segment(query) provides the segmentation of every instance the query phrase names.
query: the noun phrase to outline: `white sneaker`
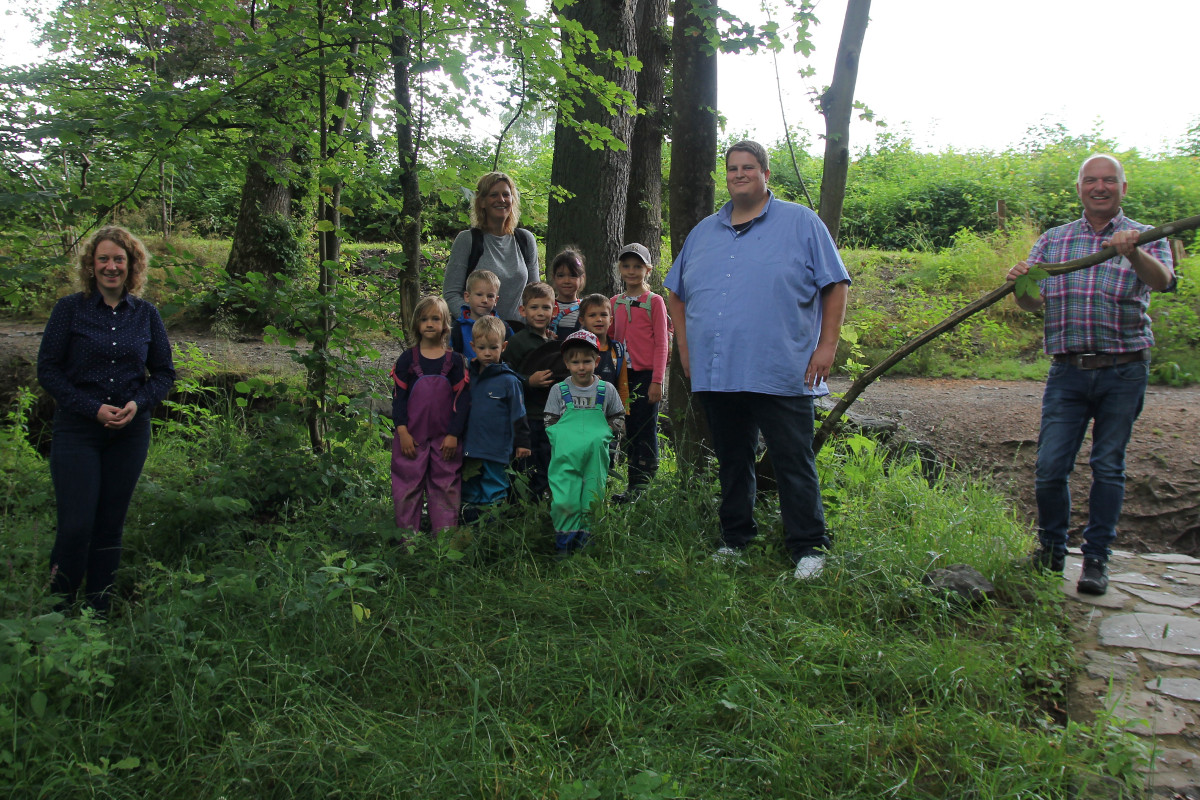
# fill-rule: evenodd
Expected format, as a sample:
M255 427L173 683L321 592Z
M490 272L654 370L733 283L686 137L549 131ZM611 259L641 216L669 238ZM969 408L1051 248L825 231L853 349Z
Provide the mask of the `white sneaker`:
M812 554L803 557L797 562L793 576L795 580L806 581L814 579L821 575L824 570L826 562L825 556L820 554Z
M742 551L728 546L721 546L712 554L711 559L718 564L730 566L736 566L745 565L746 562L741 558Z

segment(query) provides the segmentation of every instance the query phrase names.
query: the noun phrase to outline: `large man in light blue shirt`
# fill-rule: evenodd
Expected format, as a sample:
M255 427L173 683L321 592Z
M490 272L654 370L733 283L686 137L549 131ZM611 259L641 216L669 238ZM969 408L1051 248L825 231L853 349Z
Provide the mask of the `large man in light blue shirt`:
M666 278L669 307L685 374L691 379L693 394L706 412L720 471L722 544L714 558L734 562L757 532L753 514L756 489L755 454L760 430L772 457L778 485L785 543L796 566L794 577L804 580L821 574L830 542L826 531L813 450L813 397L825 395L842 323L850 279L825 225L809 208L777 199L767 188L769 165L765 149L754 141L741 141L726 152L726 175L731 201L693 228Z

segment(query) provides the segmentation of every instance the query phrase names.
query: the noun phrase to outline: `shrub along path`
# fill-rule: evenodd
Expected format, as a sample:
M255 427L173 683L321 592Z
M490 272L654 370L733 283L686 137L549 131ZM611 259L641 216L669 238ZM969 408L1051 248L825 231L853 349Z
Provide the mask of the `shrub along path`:
M1081 565L1079 550L1073 550L1062 584L1082 669L1069 690L1066 712L1071 719L1090 724L1111 717L1115 724L1145 738L1153 796L1183 800L1200 800L1200 557L1200 511L1200 429L1197 389L1151 386L1129 448L1127 496L1118 542L1110 567L1112 581L1107 595L1093 598L1075 591ZM1035 514L1032 479L1042 388L1041 382L1021 382L901 378L881 380L866 390L854 412L898 421L900 437L918 443L924 451L994 479L995 485L1015 499L1032 524ZM1084 444L1072 482L1076 542L1086 516L1088 444Z
M989 381L968 379L883 378L868 388L851 409L852 413L897 421L903 438L917 443L943 461L991 478L997 488L1012 498L1032 525L1035 515L1033 476L1043 383L1031 381ZM1136 552L1164 551L1200 556L1200 387L1150 386L1127 453L1127 488L1117 545ZM1074 509L1072 535L1077 543L1085 518L1090 472L1086 465L1090 444L1084 442L1071 483ZM843 390L850 383L844 379L835 381L834 390Z

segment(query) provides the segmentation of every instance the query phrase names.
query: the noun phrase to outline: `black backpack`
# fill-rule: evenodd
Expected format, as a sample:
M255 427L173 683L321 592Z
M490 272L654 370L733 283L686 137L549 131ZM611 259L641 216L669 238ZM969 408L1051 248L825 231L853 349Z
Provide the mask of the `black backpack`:
M536 242L532 232L527 229L517 228L514 232L518 246L521 252L527 267L533 264L536 259ZM475 270L484 250L484 232L477 227L470 228L472 236L472 245L467 264L467 272L468 276Z

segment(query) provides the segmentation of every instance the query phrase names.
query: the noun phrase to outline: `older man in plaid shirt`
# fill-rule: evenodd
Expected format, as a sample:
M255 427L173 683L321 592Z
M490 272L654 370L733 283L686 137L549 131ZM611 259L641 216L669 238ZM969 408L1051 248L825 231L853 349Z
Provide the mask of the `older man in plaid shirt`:
M1018 305L1029 312L1044 308L1045 349L1053 361L1044 392L1035 479L1040 545L1032 558L1037 566L1059 573L1063 571L1071 509L1068 479L1088 426L1092 422L1091 484L1088 521L1083 533L1084 567L1077 587L1080 592L1099 595L1108 590L1107 561L1123 502L1125 475L1125 451L1135 421L1143 407L1153 335L1148 310L1150 292L1171 290L1175 280L1165 239L1138 248L1138 234L1151 228L1124 217L1120 204L1127 190L1123 167L1112 155L1094 155L1080 166L1076 188L1084 209L1081 219L1045 232L1032 248L1029 258L1008 271L1010 281L1028 272L1031 264L1059 263L1090 255L1111 244L1119 255L1094 267L1041 280L1038 295L1015 296Z

